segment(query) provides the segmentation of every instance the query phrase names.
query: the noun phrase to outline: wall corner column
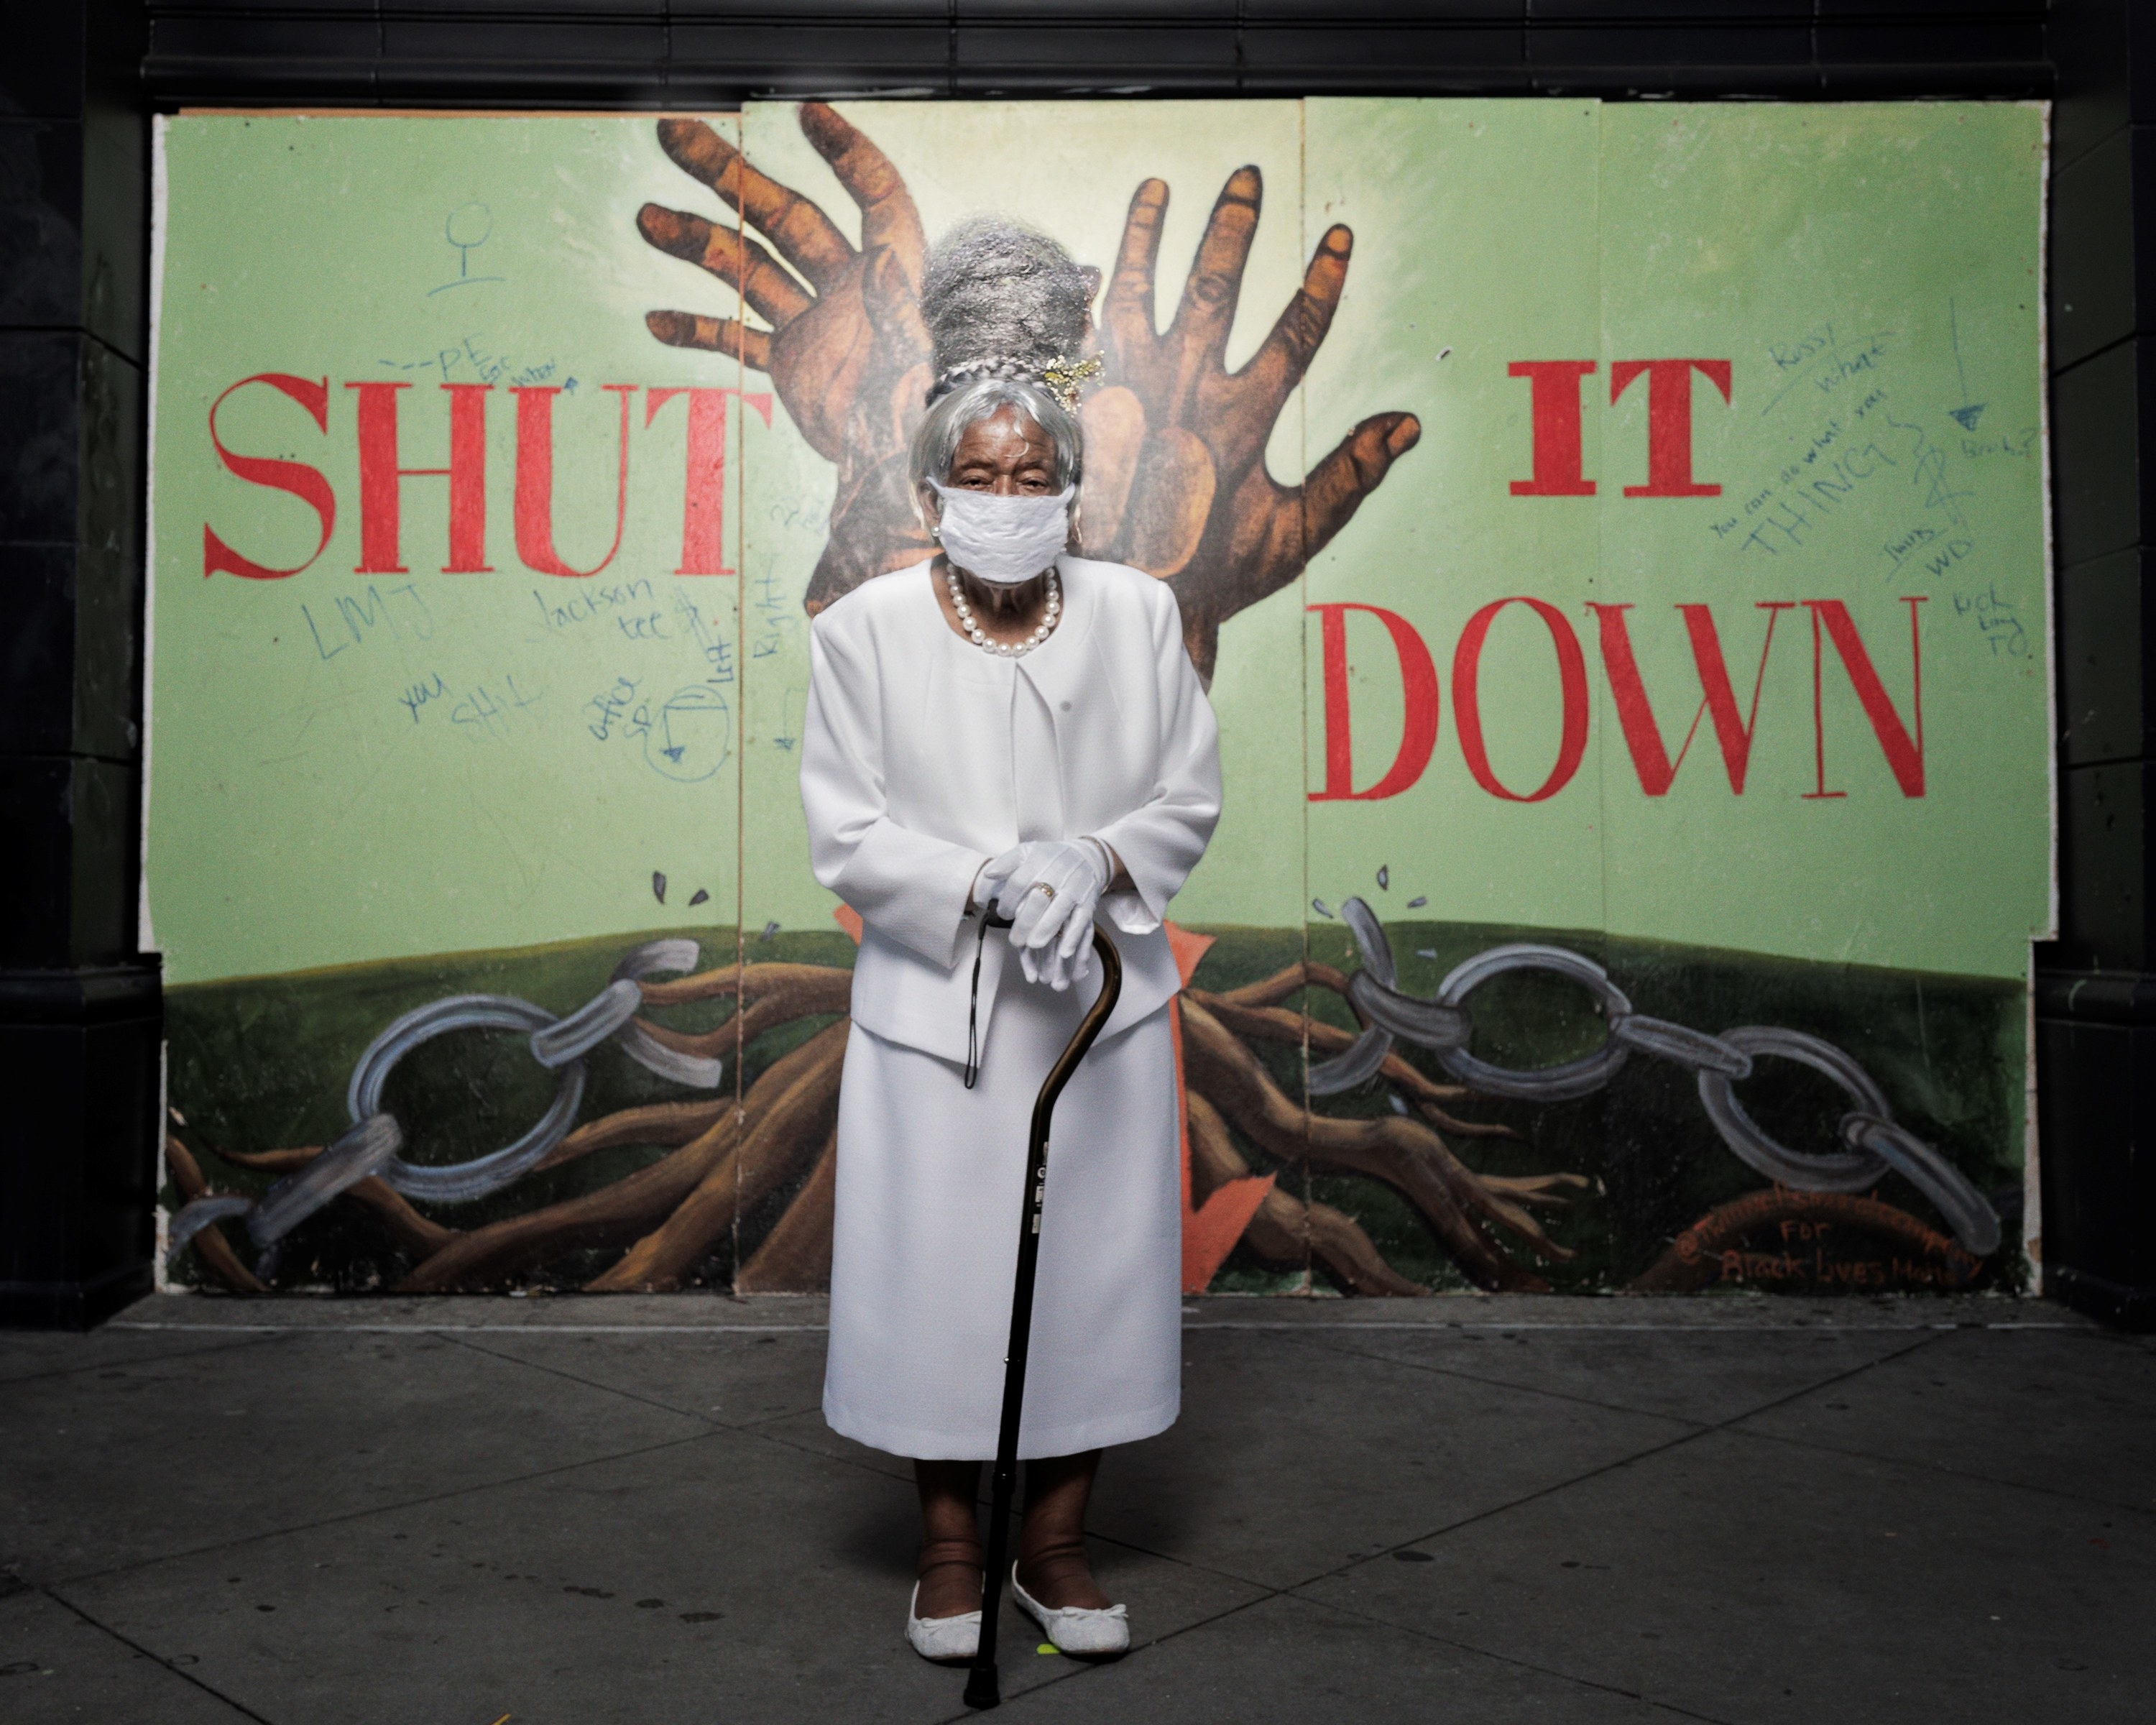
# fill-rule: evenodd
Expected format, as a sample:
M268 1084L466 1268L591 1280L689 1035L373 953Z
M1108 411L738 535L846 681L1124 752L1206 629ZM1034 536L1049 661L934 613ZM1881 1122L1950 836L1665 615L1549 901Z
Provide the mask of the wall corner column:
M157 959L138 950L141 643L147 342L148 123L140 90L146 25L140 0L54 0L10 17L8 54L0 65L0 582L8 608L0 640L0 1325L87 1327L151 1288L162 1014Z

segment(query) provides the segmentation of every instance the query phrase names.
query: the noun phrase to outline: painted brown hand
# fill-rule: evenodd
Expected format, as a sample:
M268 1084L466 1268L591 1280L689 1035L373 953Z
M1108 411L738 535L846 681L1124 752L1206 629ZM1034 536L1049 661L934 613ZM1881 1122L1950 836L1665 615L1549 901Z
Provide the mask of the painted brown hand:
M1345 284L1353 240L1349 228L1335 225L1322 237L1301 287L1249 363L1230 374L1223 360L1262 202L1262 177L1254 166L1233 173L1215 203L1173 319L1165 333L1154 330L1155 267L1169 189L1163 180L1147 179L1134 195L1101 317L1106 384L1084 404L1088 463L1081 509L1088 551L1168 578L1178 593L1193 661L1209 680L1223 622L1288 583L1341 529L1420 434L1415 417L1396 410L1365 418L1296 486L1282 486L1265 470L1265 449L1281 411L1324 340Z
M1232 175L1214 208L1172 324L1157 333L1152 312L1159 233L1169 193L1162 180L1143 182L1132 203L1117 266L1102 307L1106 384L1084 406L1089 463L1081 520L1088 552L1147 569L1176 586L1194 660L1209 679L1222 622L1291 582L1420 436L1413 414L1393 411L1365 419L1296 487L1280 485L1265 470L1263 451L1284 407L1324 340L1345 283L1353 235L1337 225L1324 236L1299 290L1250 362L1229 374L1223 359L1263 198L1257 169ZM669 344L729 354L770 375L782 402L811 445L839 470L829 535L805 596L813 612L867 578L926 555L932 547L913 516L904 475L904 444L929 384L929 345L916 303L924 248L918 216L899 172L872 142L822 103L807 103L800 125L862 212L862 245L856 249L814 203L751 168L737 150L700 121L664 120L658 132L665 151L767 239L793 273L752 236L690 213L646 204L638 223L647 241L735 286L740 300L772 326L671 310L649 314L651 333Z
M802 130L861 211L861 244L857 249L816 204L752 169L735 147L701 121L671 118L658 123L659 142L678 167L712 190L742 218L740 231L694 214L646 203L637 217L642 236L657 249L695 264L737 290L738 299L771 327L680 311L654 311L645 319L652 335L670 345L736 356L745 366L768 373L782 403L812 447L837 466L837 483L828 540L805 595L812 613L870 577L925 557L933 548L911 511L904 472L905 442L929 386L929 341L916 303L925 249L919 218L902 178L879 148L825 105L808 102L799 110ZM752 228L770 242L777 258L747 231Z

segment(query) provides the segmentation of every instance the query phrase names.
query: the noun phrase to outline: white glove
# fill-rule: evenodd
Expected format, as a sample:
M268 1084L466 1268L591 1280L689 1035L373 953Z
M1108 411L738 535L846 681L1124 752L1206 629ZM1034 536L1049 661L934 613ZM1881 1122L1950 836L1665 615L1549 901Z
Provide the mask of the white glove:
M990 860L983 871L983 892L990 881L996 882L995 908L1013 919L1010 937L1028 982L1045 981L1059 992L1089 975L1090 942L1095 911L1109 880L1107 866L1101 846L1090 841L1040 840L1025 843Z

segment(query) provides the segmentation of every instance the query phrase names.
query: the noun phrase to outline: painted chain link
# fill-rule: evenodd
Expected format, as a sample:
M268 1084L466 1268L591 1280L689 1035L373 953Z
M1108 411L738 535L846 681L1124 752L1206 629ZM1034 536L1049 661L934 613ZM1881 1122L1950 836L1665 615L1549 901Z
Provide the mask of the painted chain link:
M1451 1075L1484 1095L1553 1103L1589 1095L1608 1083L1634 1052L1671 1061L1694 1074L1702 1108L1726 1145L1748 1166L1784 1186L1809 1191L1851 1192L1866 1189L1891 1171L1901 1173L1930 1199L1965 1249L1988 1257L2000 1244L2000 1220L1989 1202L1941 1153L1895 1122L1891 1106L1871 1076L1849 1054L1815 1035L1774 1027L1746 1026L1712 1034L1637 1012L1599 965L1561 947L1520 942L1492 947L1455 968L1427 1000L1400 991L1389 939L1373 910L1360 898L1349 898L1341 909L1361 953L1363 968L1348 978L1347 995L1367 1027L1346 1050L1308 1069L1308 1091L1322 1096L1350 1091L1378 1073L1396 1039L1430 1050ZM1468 1053L1474 1025L1466 999L1477 988L1499 976L1524 971L1558 975L1589 990L1609 1026L1605 1043L1591 1055L1531 1070L1500 1067ZM1757 1057L1790 1060L1811 1068L1839 1085L1852 1105L1840 1122L1841 1148L1803 1153L1782 1146L1759 1127L1737 1098L1732 1086L1750 1076Z
M586 1084L585 1057L610 1039L646 1068L676 1083L708 1090L721 1083L723 1062L669 1049L634 1020L643 999L638 982L647 975L690 973L699 963L700 948L692 939L649 942L630 951L613 970L607 987L578 1010L560 1019L531 1002L506 995L460 993L429 1003L394 1019L365 1049L353 1068L346 1095L351 1127L303 1167L275 1182L258 1200L228 1194L201 1198L180 1209L169 1223L167 1261L173 1261L202 1227L243 1216L258 1253L256 1275L266 1282L273 1274L284 1239L299 1223L359 1181L372 1177L408 1197L442 1203L469 1202L501 1189L538 1166L569 1135L582 1104ZM471 1160L448 1165L415 1164L403 1159L405 1128L382 1104L383 1088L399 1060L426 1042L455 1032L485 1029L522 1031L535 1062L560 1076L553 1099L533 1127L507 1146Z

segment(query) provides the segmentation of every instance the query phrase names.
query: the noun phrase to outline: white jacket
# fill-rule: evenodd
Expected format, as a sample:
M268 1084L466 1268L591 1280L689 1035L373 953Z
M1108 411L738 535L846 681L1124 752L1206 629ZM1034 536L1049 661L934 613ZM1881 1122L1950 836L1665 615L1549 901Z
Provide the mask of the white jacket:
M1174 995L1180 983L1162 922L1168 904L1204 851L1221 808L1216 721L1184 648L1178 606L1164 583L1129 567L1063 556L1058 561L1065 608L1058 629L1032 653L1014 660L987 655L949 629L922 564L868 581L817 616L810 629L810 681L803 735L800 781L815 877L861 915L865 927L852 986L852 1018L881 1037L957 1062L965 1060L976 923L964 914L969 889L983 861L1018 843L1012 718L1016 679L1026 677L1042 696L1055 727L1067 838L1096 835L1114 848L1135 886L1101 901L1124 963L1123 993L1105 1035L1137 1022ZM983 948L979 1025L983 1042L1007 969L1014 988L1028 987L999 929Z

